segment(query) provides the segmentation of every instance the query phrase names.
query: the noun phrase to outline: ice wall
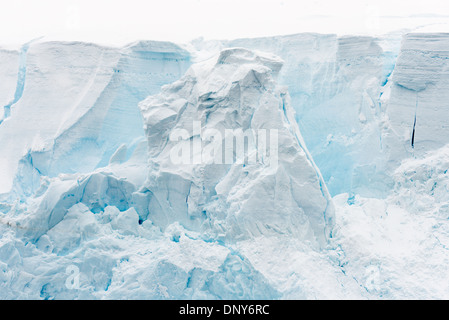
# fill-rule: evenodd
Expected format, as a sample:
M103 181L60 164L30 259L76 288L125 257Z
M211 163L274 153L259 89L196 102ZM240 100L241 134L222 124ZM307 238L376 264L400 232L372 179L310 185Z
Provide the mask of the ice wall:
M441 147L447 142L449 135L447 123L448 118L447 79L449 40L447 34L407 34L393 33L377 38L306 34L268 38L233 40L229 44L272 52L285 59L285 67L280 74L280 83L288 85L292 100L292 104L297 112L297 119L307 145L323 175L330 192L334 195L343 192L356 193L368 196L386 196L394 184L390 176L404 158L425 156L425 152Z
M141 42L122 48L110 48L84 43L39 42L30 45L28 50L22 53L22 62L26 62L19 71L21 83L20 95L8 108L8 119L0 125L0 144L2 151L0 170L1 183L0 193L11 191L19 163L23 159L28 159L29 165L42 175L52 177L62 173L87 172L108 164L110 158L118 148L125 145L131 152L144 135L142 119L136 104L150 94L158 92L161 86L177 79L182 75L190 64L189 54L174 44L157 42Z
M24 85L23 98L10 108L9 114L19 113L22 105L30 105L38 90L48 91L49 102L59 100L65 112L42 118L42 123L48 122L47 128L55 128L51 121L58 122L58 132L44 133L47 129L36 131L32 120L28 121L31 133L12 133L12 125L4 125L0 130L5 132L0 137L17 134L17 141L8 150L8 160L2 159L3 192L11 189L13 177L19 161L30 151L33 164L43 174L53 176L61 172L87 172L93 168L105 166L116 150L125 143L127 157L142 137L140 113L133 106L150 94L158 92L160 86L178 79L188 67L191 59L200 61L227 47L242 47L274 53L284 59L284 66L278 78L279 83L288 87L298 122L306 143L332 195L343 192L358 193L369 196L385 196L393 185L390 175L401 159L417 153L424 145L441 146L436 137L444 137L446 125L433 122L444 118L445 108L444 88L445 52L447 48L447 38L444 34L412 35L391 34L377 38L310 34L226 41L194 41L191 54L175 45L157 42L142 42L119 49L98 47L82 44L32 44L28 54L27 77L45 87ZM62 82L44 84L46 73L39 75L33 72L34 64L38 69L45 61L54 47L61 52L66 51L70 58L54 57L52 67L60 65L75 71L77 61L85 61L85 67L99 72L76 72L80 77L70 84ZM89 150L82 164L76 161L81 149ZM416 112L416 122L414 148L410 145ZM84 85L83 89L72 89L77 80ZM7 66L16 71L20 69L17 62ZM15 97L10 94L3 106L8 105ZM83 60L78 52L90 52ZM93 124L100 117L101 126ZM63 74L63 68L58 68L58 73ZM50 137L55 141L45 142ZM77 113L69 114L73 108ZM48 86L55 86L52 92Z
M403 38L402 47L392 77L392 82L386 91L382 106L388 116L390 129L387 139L389 150L389 161L396 166L403 159L409 157L423 157L429 151L440 148L448 143L449 135L449 41L449 34L408 34Z

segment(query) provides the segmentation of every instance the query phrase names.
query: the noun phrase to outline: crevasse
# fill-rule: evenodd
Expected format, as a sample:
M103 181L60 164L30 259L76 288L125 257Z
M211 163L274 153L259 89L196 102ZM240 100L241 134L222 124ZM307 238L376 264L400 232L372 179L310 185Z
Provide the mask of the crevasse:
M13 100L7 104L4 108L4 114L3 118L0 122L0 125L6 119L10 117L11 113L11 108L14 104L18 102L22 96L24 89L26 77L27 59L27 53L31 42L22 46L20 50L19 59L19 67L17 75L17 83L15 91Z

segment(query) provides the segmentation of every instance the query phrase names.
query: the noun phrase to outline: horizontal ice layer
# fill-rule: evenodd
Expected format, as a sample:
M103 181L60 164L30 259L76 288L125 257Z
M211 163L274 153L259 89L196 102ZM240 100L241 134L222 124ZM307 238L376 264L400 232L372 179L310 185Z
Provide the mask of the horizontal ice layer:
M331 233L333 213L329 195L321 175L306 148L296 123L287 92L277 89L275 79L283 63L278 58L239 48L223 50L219 55L193 66L182 79L164 88L160 94L147 99L139 105L144 115L149 146L149 170L147 187L151 194L148 217L158 225L165 226L177 221L187 228L232 241L253 236L287 234L313 244L324 245ZM240 161L246 155L239 151L225 130L241 130L248 133L246 156L257 155L257 161L250 162ZM180 147L190 149L190 144L197 144L200 149L190 162L190 152L185 163L176 163L172 152ZM231 140L231 162L223 162L222 147ZM263 138L255 134L264 129L270 139L263 148L258 142ZM186 131L179 141L171 136L181 129ZM220 133L212 138L203 136L214 129ZM199 130L195 129L195 120L198 124ZM234 153L237 159L232 159Z
M449 145L429 152L419 159L408 158L393 172L394 187L387 199L364 198L359 196L350 199L345 193L334 198L336 206L336 225L335 240L341 251L339 259L342 271L354 277L370 298L395 299L444 299L449 297L448 283L449 279L448 261L449 231L448 221L449 213Z
M132 151L139 139L143 138L143 122L136 104L150 94L158 92L160 87L179 78L190 64L189 54L174 44L161 42L141 42L122 48L107 48L90 44L76 43L39 42L31 45L23 58L26 63L19 72L23 72L23 77L21 93L10 107L9 118L0 125L0 145L3 155L0 161L0 194L11 190L19 162L25 157L40 174L51 177L63 173L88 172L98 167L106 165L115 151L124 144Z
M386 92L382 107L388 116L391 130L388 135L387 140L390 155L389 160L397 166L399 161L412 155L420 157L424 156L426 152L439 148L447 144L449 136L449 34L409 34L404 37L401 50L392 78L392 83Z

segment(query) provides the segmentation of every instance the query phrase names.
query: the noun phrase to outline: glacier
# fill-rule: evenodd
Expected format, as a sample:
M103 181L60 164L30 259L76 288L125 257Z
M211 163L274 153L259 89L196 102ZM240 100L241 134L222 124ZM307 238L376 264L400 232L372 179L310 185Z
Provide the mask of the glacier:
M197 39L187 44L143 40L121 47L110 47L89 43L34 40L15 50L0 48L0 299L423 299L449 297L448 260L449 169L448 80L449 34L440 33L415 33L397 32L379 36L343 36L310 33L262 38L226 40ZM240 160L237 148L225 149L229 131L247 134L241 146L247 153ZM174 163L173 152L189 149L187 163ZM270 146L275 136L278 144L266 154L263 147ZM222 151L231 151L231 161L224 161ZM270 139L263 140L256 132L267 132Z

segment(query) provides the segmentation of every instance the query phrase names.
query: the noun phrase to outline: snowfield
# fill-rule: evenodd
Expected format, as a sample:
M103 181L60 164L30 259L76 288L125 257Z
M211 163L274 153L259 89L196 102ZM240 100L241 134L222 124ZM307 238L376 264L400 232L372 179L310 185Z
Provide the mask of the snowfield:
M166 42L144 41L118 48L78 42L33 41L16 50L0 50L0 299L449 299L449 34L437 33L393 33L378 37L308 34L225 41L204 41L200 39L181 45ZM229 132L245 132L243 158L235 145L228 148L227 141L234 141ZM173 161L182 151L181 162Z

